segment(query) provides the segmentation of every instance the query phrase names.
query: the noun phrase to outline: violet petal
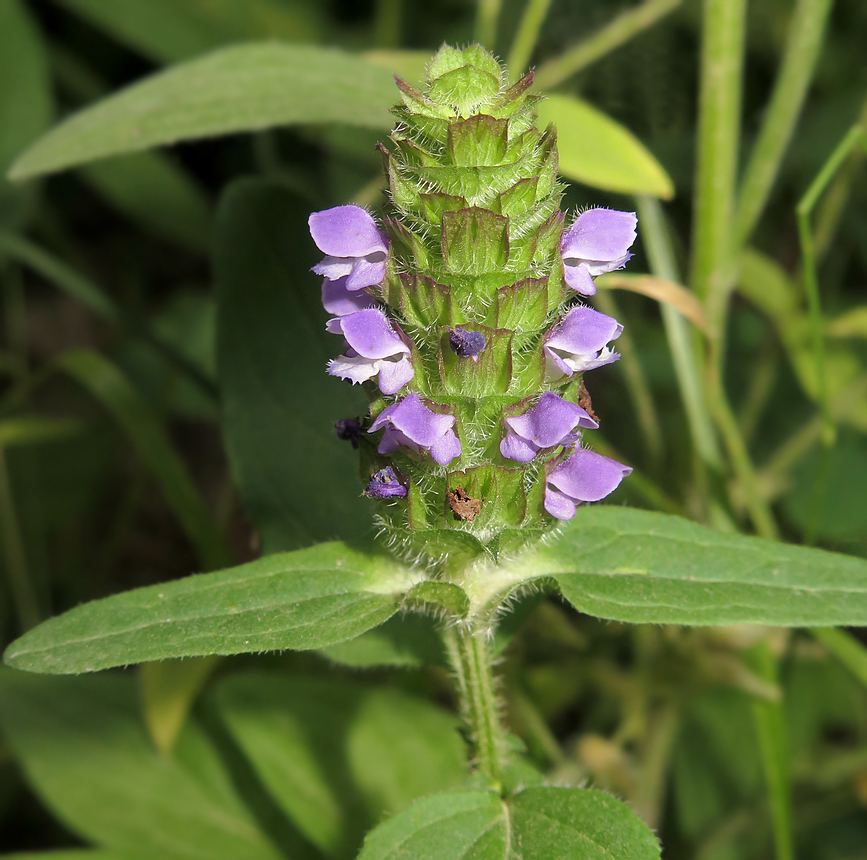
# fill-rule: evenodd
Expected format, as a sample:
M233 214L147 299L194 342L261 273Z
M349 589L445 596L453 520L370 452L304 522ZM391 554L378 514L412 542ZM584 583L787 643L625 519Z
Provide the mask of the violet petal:
M368 293L359 291L351 291L346 288L346 277L335 280L324 279L322 287L322 304L327 312L338 317L346 316L375 306L375 301Z
M619 356L607 347L608 342L618 338L624 328L617 321L588 307L576 307L568 313L564 319L549 332L544 343L548 377L552 379L597 368L617 360Z
M591 502L600 500L610 494L619 485L623 478L631 473L633 469L587 449L579 449L557 465L547 477L547 483L567 496L577 502Z
M333 332L338 328L351 348L364 358L379 359L402 355L408 355L412 352L383 311L378 308L370 308L329 321L328 330Z
M636 238L637 217L635 213L599 208L592 208L580 214L570 229L564 233L561 243L561 251L564 261L582 261L590 263L616 263L622 265L623 259ZM599 274L602 272L593 272L591 264L591 274Z
M344 205L310 214L308 221L311 235L319 250L329 257L355 258L364 257L378 252L386 253L388 249L387 241L370 214L364 209L355 205Z

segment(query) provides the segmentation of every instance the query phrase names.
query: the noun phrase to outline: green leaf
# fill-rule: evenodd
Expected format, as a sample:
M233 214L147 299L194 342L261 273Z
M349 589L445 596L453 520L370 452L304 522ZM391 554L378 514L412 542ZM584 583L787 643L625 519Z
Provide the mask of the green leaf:
M174 582L138 589L79 606L36 627L10 645L3 656L6 663L22 670L59 674L86 672L127 664L178 657L234 654L286 649L309 650L350 639L384 622L398 610L401 594L413 585L410 572L389 559L360 553L338 542L267 558L221 572L191 576Z
M626 805L601 791L582 789L554 788L530 788L516 795L511 804L512 844L518 846L515 854L523 860L554 860L558 858L573 860L608 860L614 856L618 860L651 860L660 856L659 844L653 834Z
M675 194L672 180L652 154L624 127L585 102L568 95L552 94L538 104L539 124L541 128L551 122L557 126L560 173L569 179L606 190L632 194L646 194L670 200Z
M53 112L53 102L47 56L43 39L24 4L18 0L4 0L0 5L0 225L19 226L27 213L27 205L32 193L11 187L6 180L6 173L14 158L49 125Z
M87 350L68 351L59 359L58 366L84 387L109 411L127 436L155 479L197 553L200 562L209 570L227 565L231 557L223 537L192 479L157 416L122 373L109 361L98 353Z
M181 860L276 860L280 855L258 829L214 751L193 725L185 731L178 746L187 748L175 758L166 758L151 746L141 724L136 689L132 678L114 675L85 678L48 678L0 669L0 727L31 786L61 821L83 838L135 860L157 857ZM181 763L193 754L198 762L194 770Z
M465 791L435 795L416 802L404 812L388 819L367 836L358 860L414 860L421 857L432 860L503 860L508 838L508 829L505 806L496 793L484 791Z
M305 678L260 673L229 678L215 690L221 716L271 794L310 842L329 855L353 855L364 833L386 813L398 812L419 796L460 786L465 778L465 744L457 733L457 718L425 702L394 690L367 688L325 678Z
M199 185L183 170L160 153L137 153L124 157L111 159L84 167L81 172L83 179L94 188L120 212L157 235L197 251L206 250L210 236L210 213L207 197Z
M389 819L366 838L359 860L410 860L421 857L431 860L564 860L654 860L659 857L659 847L653 834L625 805L601 791L559 788L527 788L504 803L494 792L472 791L436 795L416 802L405 812Z
M370 532L373 504L360 496L364 486L358 474L358 455L347 442L338 439L333 429L335 420L364 415L368 407L358 389L325 373L327 361L341 352L343 341L325 332L326 314L320 303L321 280L308 270L320 257L308 235L307 220L310 211L293 194L266 180L236 182L222 199L216 219L214 268L218 289L218 363L227 450L247 509L262 536L266 551L288 549L322 540L360 538Z
M338 50L285 44L260 43L227 48L159 73L71 117L47 134L23 154L14 165L9 177L18 180L53 172L106 157L199 138L301 123L339 123L386 130L393 124L387 109L397 100L392 76L384 69Z
M172 62L194 56L233 42L270 38L298 42L315 38L321 31L321 14L316 4L306 4L300 0L247 0L243 4L233 0L124 0L120 3L97 0L60 0L63 4L87 21L145 56L158 62Z
M597 506L581 508L560 539L521 564L538 575L554 575L565 598L579 610L598 617L630 622L705 625L756 623L786 626L867 624L867 560L829 552L716 531L671 515L615 507Z

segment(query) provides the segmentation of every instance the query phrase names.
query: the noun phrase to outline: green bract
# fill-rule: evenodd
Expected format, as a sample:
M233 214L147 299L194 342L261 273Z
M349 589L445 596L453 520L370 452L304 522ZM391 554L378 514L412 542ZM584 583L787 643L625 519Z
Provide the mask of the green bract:
M577 294L565 284L560 250L564 224L555 130L536 127L536 105L541 96L531 94L532 72L510 87L506 71L478 44L462 50L444 46L431 61L421 91L397 78L402 100L389 148L381 146L393 209L384 223L390 248L381 293L389 314L412 343L413 378L396 398L384 397L372 382L366 383L373 419L408 393L417 394L432 412L453 414L462 452L444 467L410 445L376 455L369 444L361 447L369 473L392 466L406 479L407 497L380 502L380 522L388 540L407 555L436 560L445 557L456 567L483 555L495 558L535 540L557 523L544 509L546 467L559 451L559 442L525 463L504 457L500 450L504 419L528 412L543 392L553 390L568 403L589 405L578 373L547 383L542 339ZM456 328L484 337L484 350L464 356L448 340Z

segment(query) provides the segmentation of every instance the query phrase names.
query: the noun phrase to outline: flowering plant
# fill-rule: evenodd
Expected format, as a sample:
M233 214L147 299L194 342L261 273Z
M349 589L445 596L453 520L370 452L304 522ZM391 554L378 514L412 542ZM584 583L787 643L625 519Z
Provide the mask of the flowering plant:
M0 419L0 518L18 624L0 675L0 770L5 750L48 809L89 845L69 856L333 860L659 859L661 835L674 855L758 857L773 838L779 860L792 858L793 780L803 780L803 758L825 752L824 720L840 720L847 738L867 729L867 718L839 706L865 694L851 678L824 698L803 677L839 664L863 676L867 658L855 637L831 627L867 623L867 564L862 558L779 543L773 497L785 483L773 470L755 473L748 444L750 413L772 382L757 371L741 416L732 415L726 383L730 299L736 285L773 318L802 386L820 412L808 431L831 452L839 403L829 395L810 240L803 247L811 316L791 297L798 291L757 252L744 251L782 151L780 112L795 110L792 86L774 103L735 204L733 111L740 0L707 1L691 291L681 286L660 200L673 194L672 181L651 154L622 127L572 96L542 91L556 83L557 64L520 76L546 5L531 0L518 26L511 72L480 44L439 48L421 75L382 71L413 59L400 54L358 56L293 42L230 47L157 76L58 126L11 169L21 177L186 137L305 122L314 127L291 145L332 147L320 184L282 158L283 137L259 136L254 152L265 177L238 180L221 197L213 233L218 386L165 331L138 327L105 295L24 241L0 234L0 252L58 282L208 391L249 523L222 499L232 529L219 529L154 409L120 370L93 350L64 354L57 367L100 400L133 440L207 572L137 588L43 619L29 581L3 456L29 429ZM386 179L346 185L337 151L364 151L346 125L392 132L376 151ZM849 804L858 802L864 750L847 750L810 790L833 782ZM823 0L800 0L792 38L798 60L821 31ZM27 19L12 0L0 12L0 46L14 47L28 28L3 29L4 15ZM612 298L618 289L660 301L661 325L654 315ZM123 165L81 174L118 196ZM179 188L167 163L142 159L141 176ZM809 210L830 173L824 170L799 214L807 238ZM480 2L480 41L492 43L495 28L482 26L498 4ZM620 33L648 22L644 9L616 20ZM9 401L18 404L36 384L24 371ZM72 3L95 16L116 14L121 5ZM250 2L249 9L270 21L285 6ZM67 58L58 63L72 81L88 80ZM563 176L594 186L581 201ZM137 672L63 677L132 665ZM649 393L655 387L669 407L658 415ZM70 432L36 422L39 437ZM810 627L810 639L773 628Z

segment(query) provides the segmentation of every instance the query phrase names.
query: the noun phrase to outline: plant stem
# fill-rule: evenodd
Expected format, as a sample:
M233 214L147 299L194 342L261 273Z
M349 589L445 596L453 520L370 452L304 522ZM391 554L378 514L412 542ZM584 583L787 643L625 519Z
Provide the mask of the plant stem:
M690 330L686 320L678 311L666 304L659 304L682 401L685 409L691 436L703 462L714 469L721 469L722 459L705 398L702 389L700 372L691 340ZM680 281L676 259L666 227L665 218L660 201L656 198L644 195L637 198L641 234L652 272L659 277L676 282Z
M402 17L402 0L377 0L375 8L374 28L375 38L375 44L380 48L390 49L398 47L401 43Z
M461 710L470 730L477 767L497 788L501 784L505 752L504 730L502 725L490 650L486 632L465 627L447 629L444 634L447 650L457 678Z
M550 6L551 0L527 0L507 61L507 67L514 80L524 72L530 61L536 45L541 27Z
M658 414L637 351L628 332L625 328L618 339L618 347L624 372L627 390L642 433L645 451L653 472L658 466L662 456L663 445L662 432ZM595 297L595 303L600 311L614 318L620 318L619 309L613 297L607 291L599 290Z
M692 286L698 297L705 302L710 339L718 342L722 340L725 309L733 278L735 260L732 227L739 143L746 0L704 0L698 140L698 163L695 187Z
M784 55L760 134L747 165L741 185L735 219L736 242L740 248L747 242L765 206L802 107L823 42L826 23L834 0L798 0L791 21Z
M647 0L640 6L623 12L603 28L577 44L559 57L548 61L539 68L535 80L536 85L541 89L553 87L622 45L641 32L678 7L683 0Z
M496 40L499 18L502 6L502 0L477 0L474 36L475 40L490 51L495 51L496 45Z
M754 701L753 706L754 723L758 737L763 769L768 789L776 855L777 860L793 860L794 856L792 825L791 782L789 770L789 747L783 706L782 702ZM779 683L778 661L765 641L751 654L753 667L762 678L772 684Z

